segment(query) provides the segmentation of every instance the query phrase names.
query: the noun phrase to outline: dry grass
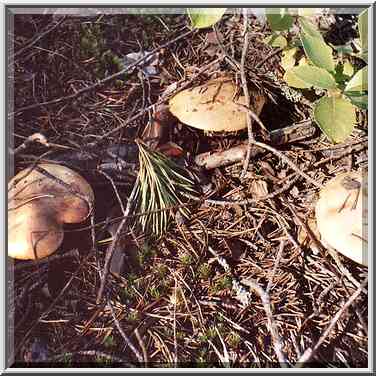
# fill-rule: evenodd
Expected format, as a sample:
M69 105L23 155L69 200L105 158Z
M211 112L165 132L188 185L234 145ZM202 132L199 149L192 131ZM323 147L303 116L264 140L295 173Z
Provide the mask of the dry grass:
M366 367L368 359L367 292L359 288L368 270L342 258L335 261L324 248L316 252L298 241L299 228L312 212L317 189L303 178L298 179L292 188L274 198L249 205L218 206L202 202L192 206L190 219L178 218L171 222L164 236L157 240L148 237L127 225L123 237L128 259L124 274L108 276L103 303L96 303L107 244L97 242L107 237L106 226L111 207L120 206L112 185L93 169L85 170L78 160L85 150L102 159L105 147L122 142L131 143L141 135L152 113L146 109L160 101L160 96L168 86L177 82L179 86L197 84L215 75L234 71L230 61L221 53L223 47L231 57L240 62L243 40L241 11L221 22L218 27L223 46L218 48L212 30L201 31L158 52L159 74L148 78L134 72L87 93L73 101L26 111L14 117L14 129L11 133L16 148L33 133L40 132L48 139L49 147L33 144L15 156L15 171L38 158L50 158L63 151L77 158L79 169L92 183L96 193L96 211L91 230L90 223L68 228L63 246L56 258L46 263L29 263L27 267L17 266L12 301L15 309L15 331L16 365L22 365L37 337L48 346L47 361L56 366L84 366L215 367L281 367L278 347L288 366L298 365L305 351L314 347L331 323L335 324L304 366L333 367ZM88 18L68 17L36 43L14 57L15 111L24 106L69 95L118 70L115 56L122 56L140 49L151 50L187 31L185 16L146 16L114 15ZM366 166L367 122L362 118L348 145L355 141L364 148L341 145L340 150L325 142L319 134L299 143L282 146L279 150L320 184L341 170ZM275 129L309 117L308 109L303 103L293 104L284 99L275 83L265 76L268 71L280 76L279 56L275 55L254 69L272 50L261 42L268 31L252 19L248 52L245 67L249 81L263 88L277 103L267 105L261 118L265 125ZM271 193L290 180L294 171L268 151L250 163L246 176L241 179L242 163L202 173L202 185L211 185L210 198L240 200L255 197L251 182L264 181ZM192 156L204 151L228 148L247 138L247 134L210 136L184 126L172 124L164 133L164 137L180 146ZM50 16L16 15L13 38L16 51L57 22ZM125 203L135 178L132 174L121 174L113 179L120 197ZM336 315L359 289L354 302L333 322ZM82 42L88 31L95 42L84 50ZM238 285L244 280L252 281L251 287ZM88 150L84 148L94 141L96 148ZM256 139L260 136L256 127L253 131ZM254 282L262 290L252 289ZM269 301L263 301L261 290ZM344 268L352 278L343 274ZM138 113L138 119L129 122Z

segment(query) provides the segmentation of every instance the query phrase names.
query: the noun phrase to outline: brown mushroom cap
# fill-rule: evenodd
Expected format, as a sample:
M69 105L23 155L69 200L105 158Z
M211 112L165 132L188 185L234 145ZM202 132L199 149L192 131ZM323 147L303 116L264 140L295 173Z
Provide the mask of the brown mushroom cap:
M319 200L316 205L315 211L318 229L320 233L322 242L332 247L342 254L359 263L367 266L368 226L368 211L367 207L368 191L368 184L367 173L348 172L339 175L329 181L321 191Z
M57 250L63 239L62 223L79 223L86 219L90 214L94 200L94 194L89 184L80 175L66 167L55 164L41 164L37 166L48 174L46 175L42 172L34 168L29 168L20 172L9 182L8 189L9 196L8 201L8 255L13 258L24 259L44 258Z
M170 100L169 105L170 112L183 123L202 130L222 132L223 131L235 131L243 129L247 127L247 114L239 104L244 106L246 102L244 96L238 96L238 89L231 79L225 78L211 80L204 85L181 91ZM254 91L250 91L252 109L259 115L265 102L265 97L261 94Z

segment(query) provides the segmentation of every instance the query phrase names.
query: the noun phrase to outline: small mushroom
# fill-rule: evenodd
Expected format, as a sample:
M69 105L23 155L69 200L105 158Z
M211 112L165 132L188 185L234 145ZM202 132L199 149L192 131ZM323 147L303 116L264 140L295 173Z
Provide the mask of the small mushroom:
M90 186L83 177L66 167L55 164L40 164L36 167L20 171L9 183L8 188L8 256L13 258L26 260L31 259L40 259L48 256L56 251L62 242L64 235L62 227L64 223L78 223L83 221L90 215L94 200L94 194Z
M170 100L169 105L170 112L182 122L193 127L207 131L214 131L219 132L228 131L232 132L247 128L247 114L243 107L246 103L245 97L238 95L238 88L231 79L225 78L211 80L204 85L182 91L177 94ZM250 91L251 103L251 107L256 114L259 115L265 103L265 96L255 90Z
M321 191L319 199L316 204L315 212L318 230L321 236L321 240L324 245L328 245L347 257L360 264L367 266L368 226L368 211L367 207L368 191L368 186L367 173L347 172L339 175L330 180Z

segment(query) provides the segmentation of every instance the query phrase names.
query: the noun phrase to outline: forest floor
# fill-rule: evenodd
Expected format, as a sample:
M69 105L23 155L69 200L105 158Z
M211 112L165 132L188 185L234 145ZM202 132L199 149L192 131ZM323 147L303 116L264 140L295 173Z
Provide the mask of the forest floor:
M209 133L184 125L166 111L169 99L179 90L203 84L212 78L230 75L241 91L239 64L244 48L243 15L235 9L212 28L191 31L187 14L167 14L15 15L11 43L9 76L14 95L9 136L14 150L35 132L44 135L49 145L32 143L9 159L14 173L37 161L64 160L89 181L95 193L95 210L86 223L66 226L64 242L55 255L43 260L10 262L14 282L10 302L14 312L14 366L95 367L276 367L287 366L320 367L368 367L368 296L365 283L367 268L328 250L304 231L310 218L314 218L314 209L320 186L340 172L367 168L368 129L366 111L359 112L355 130L345 142L333 146L312 121L310 99L293 101L284 94L280 53L262 41L271 33L268 25L249 14L249 44L244 67L248 84L262 90L267 101L259 117L269 133L292 129L301 136L273 144L273 150L264 150L252 157L246 173L242 173L243 159L208 170L195 165L195 156L205 152L216 153L247 142L247 130L230 133ZM189 208L189 218L183 218L172 209L167 230L160 238L144 233L130 220L124 225L121 239L125 260L116 273L111 271L104 282L103 296L98 300L106 254L114 235L113 225L123 219L119 200L126 203L136 179L138 168L137 139L154 139L146 145L162 152L181 166L196 173L201 199ZM126 144L130 171L120 171L107 178L93 167L84 167L81 157L86 153L99 162L110 146ZM145 64L114 78L106 79L125 67L127 60L141 58L140 51L156 51ZM265 133L254 123L254 139L270 145ZM274 150L278 151L309 176L309 180L283 161ZM335 26L327 32L327 37L341 38Z

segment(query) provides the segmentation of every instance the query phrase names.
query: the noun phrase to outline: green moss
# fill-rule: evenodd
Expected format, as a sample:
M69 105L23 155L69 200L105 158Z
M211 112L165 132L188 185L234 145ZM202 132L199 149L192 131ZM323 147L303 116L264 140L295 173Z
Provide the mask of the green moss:
M209 264L205 263L199 266L197 271L198 275L201 279L205 279L205 280L209 278L212 272L211 266Z

